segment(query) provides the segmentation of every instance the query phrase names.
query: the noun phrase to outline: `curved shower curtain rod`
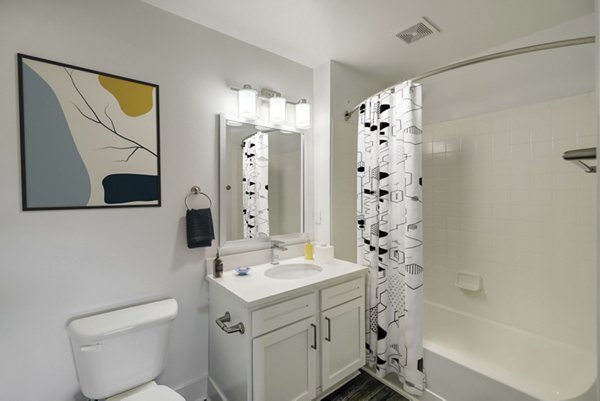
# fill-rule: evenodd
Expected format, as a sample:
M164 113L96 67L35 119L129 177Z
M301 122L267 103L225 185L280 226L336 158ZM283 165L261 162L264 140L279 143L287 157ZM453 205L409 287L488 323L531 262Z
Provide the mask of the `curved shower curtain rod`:
M594 43L595 41L595 36L594 36L557 41L534 45L523 47L491 54L470 59L451 64L435 69L414 77L409 80L415 81L430 77L435 75L482 62L538 51L564 47ZM344 118L347 122L359 107L360 103L351 110L344 113ZM396 84L377 93L381 93L394 88Z

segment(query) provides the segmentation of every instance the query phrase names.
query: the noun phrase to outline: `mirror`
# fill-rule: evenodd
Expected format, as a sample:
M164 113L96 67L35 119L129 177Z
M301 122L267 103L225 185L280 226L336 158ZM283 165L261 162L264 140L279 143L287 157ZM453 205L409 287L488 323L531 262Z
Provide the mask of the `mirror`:
M287 238L300 235L304 231L303 204L303 195L304 141L303 134L290 127L274 126L258 121L250 121L221 114L220 121L220 246L230 245L238 241L263 241L272 237Z

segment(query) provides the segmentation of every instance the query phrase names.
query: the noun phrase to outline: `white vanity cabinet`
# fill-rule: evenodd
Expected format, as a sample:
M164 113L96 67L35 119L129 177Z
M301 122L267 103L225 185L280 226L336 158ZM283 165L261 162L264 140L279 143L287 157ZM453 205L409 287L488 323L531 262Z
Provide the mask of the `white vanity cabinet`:
M316 319L312 317L276 330L253 340L253 400L279 400L312 401L316 396L316 378L317 356Z
M365 275L363 270L332 281L308 286L304 292L301 287L293 293L248 304L215 281L210 279L209 380L209 395L212 399L226 401L311 401L349 377L365 364L365 295ZM244 326L244 333L227 333L214 322L226 312L230 312L230 321L225 324L231 326L241 322ZM218 397L211 395L211 386Z
M312 292L306 295L277 303L271 306L252 312L252 368L253 400L282 400L310 401L316 397L317 381L316 373L318 353L317 320L315 316L317 302L316 293Z
M321 389L325 391L364 365L365 361L365 313L364 282L362 277L321 291L321 311L320 316L321 338Z

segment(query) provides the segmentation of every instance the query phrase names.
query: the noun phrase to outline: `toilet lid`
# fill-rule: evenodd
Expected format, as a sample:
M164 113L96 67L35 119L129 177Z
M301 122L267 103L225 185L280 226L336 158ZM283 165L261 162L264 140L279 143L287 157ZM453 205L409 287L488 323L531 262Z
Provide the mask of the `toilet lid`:
M153 386L124 398L123 397L122 401L185 401L185 399L179 394L170 388L166 386L160 385L156 385L158 386Z

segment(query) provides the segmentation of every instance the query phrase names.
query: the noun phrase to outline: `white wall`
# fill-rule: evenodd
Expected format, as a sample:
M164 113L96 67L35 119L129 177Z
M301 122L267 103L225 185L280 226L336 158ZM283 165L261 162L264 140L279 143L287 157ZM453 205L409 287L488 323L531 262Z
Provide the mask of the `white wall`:
M597 133L594 92L576 96L425 126L423 142L424 216L426 283L425 298L455 309L590 350L595 349L596 249L596 177L563 160L561 156L567 150L597 146ZM477 293L464 291L454 286L456 274L460 269L483 275L484 291Z
M463 68L428 78L423 79L424 123L428 124L466 117L525 105L562 97L594 91L594 44L588 44L559 49L548 50L491 61ZM594 14L590 14L485 51L472 57L548 42L596 35L596 20Z
M335 257L354 262L356 261L356 177L357 129L356 122L358 113L355 113L350 121L345 121L344 112L351 109L365 99L389 85L383 80L368 76L343 64L333 61L330 66L331 78L331 145L332 149L331 160L331 241L335 248Z
M75 400L78 388L65 326L69 318L96 311L167 297L176 297L181 311L175 322L168 365L160 381L177 388L198 380L207 375L207 318L208 298L203 261L215 248L187 250L184 234L184 197L192 185L200 185L217 206L218 112L237 114L236 96L227 86L247 83L279 90L291 99L306 98L312 103L313 79L312 70L272 54L135 1L46 0L3 0L0 5L0 184L0 387L3 401ZM28 54L160 84L161 159L163 207L157 208L21 212L18 112L17 52ZM212 210L217 230L218 207Z
M315 200L314 209L306 208L307 216L314 216L315 225L313 239L319 243L330 243L330 167L329 163L330 155L331 105L331 67L329 62L314 68L314 94L315 100L313 118L313 128L314 136L307 141L308 148L313 150L314 159L307 158L310 166L315 166L308 175L309 188L314 188L314 196Z

